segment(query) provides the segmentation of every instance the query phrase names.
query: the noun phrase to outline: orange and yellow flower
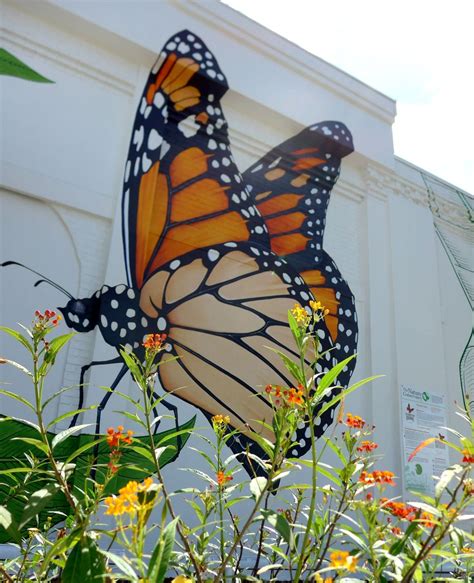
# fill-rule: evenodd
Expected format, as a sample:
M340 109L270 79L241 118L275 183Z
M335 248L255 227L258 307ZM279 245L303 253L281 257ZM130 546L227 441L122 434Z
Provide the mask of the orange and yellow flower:
M107 507L105 514L117 516L127 513L131 515L135 513L140 505L138 494L140 493L149 491L153 483L153 479L149 476L142 483L132 480L119 490L119 495L113 495L106 498L105 503Z
M216 480L219 487L224 487L229 481L233 480L233 476L226 474L223 470L219 470L216 475Z
M393 479L395 476L393 472L387 471L382 471L376 470L372 472L367 472L365 471L361 472L360 476L358 481L366 485L383 484L396 485Z
M132 437L134 433L133 431L129 430L123 435L124 427L119 425L115 431L113 427L109 427L107 430L108 435L106 440L109 446L114 449L120 447L121 443L130 444L132 443Z
M378 444L374 442L365 440L363 441L362 441L359 447L358 446L356 451L369 453L378 448Z
M167 340L167 334L150 334L145 337L143 344L147 351L151 351L155 352L159 351L162 347L163 343Z
M462 451L463 456L462 463L474 464L474 453L469 451L468 449L465 449L463 450Z
M345 569L351 572L355 572L357 565L357 558L351 555L346 551L335 551L330 554L330 567L337 569Z
M356 429L362 429L365 425L366 422L360 417L355 415L350 414L352 413L347 413L346 415L346 419L344 422L345 425Z

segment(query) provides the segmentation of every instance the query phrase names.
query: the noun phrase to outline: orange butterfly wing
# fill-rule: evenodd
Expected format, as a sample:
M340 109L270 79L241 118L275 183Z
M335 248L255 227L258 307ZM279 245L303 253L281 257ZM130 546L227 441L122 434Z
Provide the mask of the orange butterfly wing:
M245 182L249 185L254 203L262 216L267 227L272 251L284 258L302 277L310 289L313 296L329 310L326 323L335 346L335 357L338 362L355 353L358 336L357 316L354 297L348 285L342 277L335 263L323 249L323 238L330 193L339 175L342 158L353 151L352 136L346 126L339 122L328 121L313 125L273 149L243 174ZM342 385L347 384L355 364L354 361L339 378Z
M228 88L226 80L214 58L202 41L188 31L181 31L167 42L148 78L136 115L125 172L123 203L123 235L129 283L139 290L150 276L165 264L196 249L231 241L253 241L268 244L268 237L264 224L253 206L231 154L226 122L220 106L220 100Z

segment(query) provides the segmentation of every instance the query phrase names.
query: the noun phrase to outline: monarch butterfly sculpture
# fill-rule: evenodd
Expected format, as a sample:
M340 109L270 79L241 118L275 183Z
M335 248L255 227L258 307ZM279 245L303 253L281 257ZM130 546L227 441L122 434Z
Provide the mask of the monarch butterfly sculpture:
M277 355L266 347L275 348L294 358L286 314L297 302L305 306L313 299L319 300L330 310L318 333L324 357L318 362L316 372L323 372L356 351L357 321L354 297L334 262L323 249L323 235L330 192L339 175L341 159L353 151L352 136L344 124L331 121L314 124L272 150L241 175L232 156L221 100L228 88L226 79L205 43L189 31L182 31L169 39L151 71L138 106L125 171L122 204L122 222L127 284L104 286L87 299L71 298L62 310L67 326L79 332L88 332L98 326L106 344L140 352L144 336L151 333L168 334L167 353L179 357L159 369L159 380L165 392L183 386L175 395L199 408L209 418L216 414L229 415L232 426L243 432L229 443L236 452L245 446L257 452L259 447L244 432L249 427L271 439L270 433L260 425L272 417L272 408L262 388L266 384L291 385L291 379ZM79 403L82 407L85 373L91 366L122 362L123 366L110 387L114 389L128 370L119 356L111 361L92 362L81 369ZM301 456L310 447L309 437L301 429L292 455ZM333 411L328 409L318 421L316 435L321 435L332 421ZM354 364L352 360L337 379L342 386L348 384ZM97 428L99 432L101 413L112 393L107 393L97 410Z

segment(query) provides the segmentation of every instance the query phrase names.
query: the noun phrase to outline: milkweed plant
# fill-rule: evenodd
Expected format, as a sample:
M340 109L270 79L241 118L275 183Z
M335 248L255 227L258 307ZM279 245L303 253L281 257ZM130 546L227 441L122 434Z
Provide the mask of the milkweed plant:
M0 416L0 434L21 446L21 455L0 461L0 542L8 541L10 559L0 559L0 578L8 583L21 581L77 583L127 581L146 583L224 581L313 581L319 583L362 581L377 582L471 581L474 574L474 542L469 523L474 484L471 473L474 462L474 424L468 412L458 412L466 423L468 437L452 431L458 442L442 441L455 451L456 462L435 479L434 497L413 493L413 500L406 504L392 493L397 477L385 466L374 436L375 429L358 415L343 411L346 396L374 378L362 380L345 389L337 385L338 376L353 356L323 374L316 374L316 364L322 356L316 330L328 311L317 301L305 307L296 304L287 317L299 358L291 361L286 354L279 354L295 383L290 387L269 385L259 388L272 405L273 419L258 432L245 427L246 435L258 444L261 456L246 450L230 456L226 443L239 434L224 413L212 417L212 439L189 426L157 434L156 425L168 414L154 388L159 366L167 366L165 335L149 335L144 341L144 359L124 350L122 355L138 388L139 399L120 393L129 403L122 417L137 424L145 434L140 438L122 426L108 428L106 433L79 440L87 425L75 425L55 434L53 427L94 407L68 411L47 423L48 409L68 387L46 397L45 382L57 358L74 334L55 335L61 317L52 311L36 312L32 324L20 332L5 327L1 329L21 344L30 360L29 368L3 357L0 363L18 368L30 384L29 398L3 388L0 393L31 412L34 422ZM195 449L208 469L186 468L192 475L189 487L176 490L164 479L162 467L173 458L173 450L192 433L203 441L202 449ZM336 408L337 420L330 435L316 439L313 421L330 408ZM307 459L291 457L296 430L306 426L312 440ZM246 479L240 469L243 457L255 473ZM322 461L324 454L332 451L337 466ZM431 438L417 447L412 457L435 439Z

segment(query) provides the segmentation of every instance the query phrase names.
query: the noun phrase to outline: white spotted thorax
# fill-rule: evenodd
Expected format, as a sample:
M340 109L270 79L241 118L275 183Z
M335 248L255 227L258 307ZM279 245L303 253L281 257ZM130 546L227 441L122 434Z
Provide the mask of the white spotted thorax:
M121 284L114 287L104 286L94 295L100 302L98 325L105 342L117 348L123 346L128 352L135 351L141 346L146 335L158 332L166 332L168 325L166 319L162 316L151 318L140 309L139 302L139 296L133 288Z

